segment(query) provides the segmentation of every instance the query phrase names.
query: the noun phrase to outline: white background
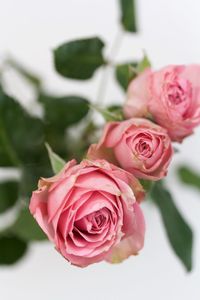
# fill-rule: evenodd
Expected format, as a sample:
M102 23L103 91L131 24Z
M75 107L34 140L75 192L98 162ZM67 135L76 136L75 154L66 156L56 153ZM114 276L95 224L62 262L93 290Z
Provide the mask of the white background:
M12 268L0 268L0 300L23 300L41 299L45 300L82 299L120 300L125 299L184 300L188 299L195 300L200 299L200 255L200 193L182 187L174 177L174 168L170 169L168 183L176 199L177 205L193 228L195 232L194 257L194 268L191 274L186 273L168 245L159 215L156 209L146 202L143 206L147 225L146 244L144 249L138 257L133 257L119 265L110 265L105 262L82 269L70 266L54 249L52 245L46 243L33 245L25 259ZM96 72L93 80L84 83L68 81L54 74L52 61L52 51L56 46L65 41L79 37L98 35L109 45L105 54L109 54L114 38L119 30L118 20L119 16L117 1L111 0L11 0L0 0L0 59L8 53L13 55L35 71L42 74L46 87L51 91L58 93L80 93L93 100L96 97L101 71ZM137 0L140 35L134 36L126 34L123 39L121 48L115 60L133 59L142 55L142 49L146 50L155 68L158 68L170 63L200 63L200 0ZM200 173L200 162L199 158L200 148L200 130L197 130L195 135L185 140L181 148L181 153L177 154L173 162L174 166L181 162L190 162ZM114 80L110 77L105 98L108 101L114 100L123 101L123 94L115 85ZM29 107L31 99L28 92L11 76L10 86L15 88L15 93L20 96L24 105Z

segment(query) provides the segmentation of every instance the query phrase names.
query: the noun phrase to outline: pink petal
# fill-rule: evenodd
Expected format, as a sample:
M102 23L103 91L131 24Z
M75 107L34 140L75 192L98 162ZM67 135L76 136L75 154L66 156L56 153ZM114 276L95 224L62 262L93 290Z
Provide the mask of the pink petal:
M139 117L144 117L148 115L147 105L149 98L149 92L148 88L149 78L151 71L150 69L146 69L144 72L134 79L133 79L129 85L127 95L127 100L124 106L124 114L126 118Z
M51 241L53 241L54 235L54 231L52 225L48 223L48 215L46 199L47 199L47 189L48 188L44 187L39 190L34 192L33 192L30 203L29 208L31 213L34 217L39 225Z
M143 248L144 243L145 227L145 223L143 214L138 204L136 202L134 205L134 209L135 215L134 213L135 222L134 231L132 235L121 240L121 242L116 246L113 249L108 255L106 259L108 262L113 263L118 263L126 259L131 255L137 255L139 251Z
M76 185L74 186L79 187L89 189L92 191L98 190L103 191L110 193L114 195L120 195L121 193L115 182L110 178L102 173L95 171L97 172L93 172L92 177L91 174L87 174L80 176L79 177L76 182Z

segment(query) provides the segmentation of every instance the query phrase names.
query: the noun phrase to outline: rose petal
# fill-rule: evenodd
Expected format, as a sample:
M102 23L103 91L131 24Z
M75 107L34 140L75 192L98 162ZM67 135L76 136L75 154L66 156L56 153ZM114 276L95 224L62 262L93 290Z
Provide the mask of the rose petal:
M124 238L119 244L115 246L111 252L107 256L106 260L111 263L118 263L129 257L131 255L137 255L139 251L143 248L144 243L145 225L143 214L138 204L136 202L134 205L135 218L135 222L134 231L131 236L127 237Z

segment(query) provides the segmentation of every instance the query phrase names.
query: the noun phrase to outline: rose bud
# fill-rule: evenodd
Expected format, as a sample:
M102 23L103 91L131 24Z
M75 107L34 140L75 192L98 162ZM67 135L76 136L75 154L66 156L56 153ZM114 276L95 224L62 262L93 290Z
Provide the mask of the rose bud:
M145 119L135 118L120 122L111 122L106 125L101 139L98 144L92 144L88 151L88 158L91 159L104 158L118 165L127 171L139 178L153 180L158 180L166 176L168 167L172 157L173 151L170 139L166 131L166 130L150 121Z
M180 142L188 135L192 134L194 127L200 124L200 66L196 65L192 65L188 66L168 66L152 74L150 82L150 89L149 110L157 123L166 128L172 140Z
M145 231L144 218L139 203L144 198L144 191L137 179L127 172L103 160L91 161L85 160L78 164L72 159L59 174L51 178L40 180L38 190L33 192L30 204L30 211L38 223L50 240L54 243L57 250L70 262L74 265L82 267L104 260L111 262L117 262L126 258L131 255L135 255L143 248Z

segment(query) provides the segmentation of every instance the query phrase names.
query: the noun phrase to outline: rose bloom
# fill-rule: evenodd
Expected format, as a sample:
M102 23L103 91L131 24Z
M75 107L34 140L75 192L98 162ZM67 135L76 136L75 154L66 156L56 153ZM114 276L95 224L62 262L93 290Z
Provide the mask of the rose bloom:
M191 65L187 67L183 66L170 66L152 74L150 85L150 100L148 106L157 123L165 127L174 141L182 141L183 138L189 135L193 132L193 128L199 124L200 124L200 66Z
M172 157L173 151L170 139L165 129L146 119L133 118L122 122L111 122L106 125L101 139L98 144L91 145L88 152L88 158L93 159L100 158L104 158L120 166L137 177L140 178L152 180L158 180L166 176L168 167Z
M111 262L118 262L126 258L131 255L136 255L143 246L144 240L145 227L143 214L138 203L144 198L144 191L137 179L127 172L103 160L91 161L85 160L78 164L72 159L59 174L51 178L40 180L38 190L33 192L30 204L30 211L40 226L49 238L55 245L57 250L70 262L75 265L82 267L104 260Z
M171 65L156 72L146 71L130 83L128 98L124 108L124 113L127 118L136 116L138 117L147 115L147 111L151 114L157 123L167 129L172 140L180 142L188 135L192 134L194 127L200 124L200 65L178 66ZM140 109L136 108L138 105Z

